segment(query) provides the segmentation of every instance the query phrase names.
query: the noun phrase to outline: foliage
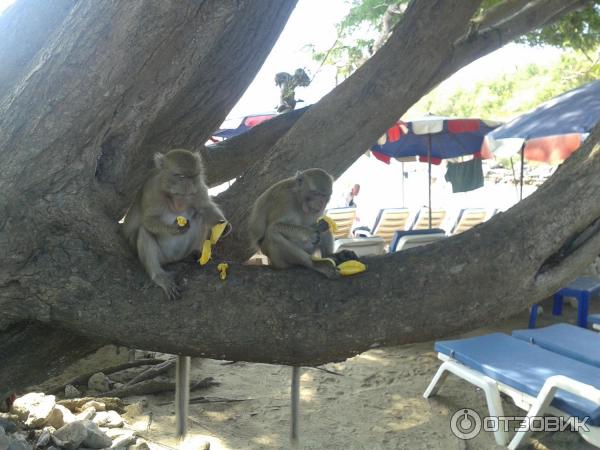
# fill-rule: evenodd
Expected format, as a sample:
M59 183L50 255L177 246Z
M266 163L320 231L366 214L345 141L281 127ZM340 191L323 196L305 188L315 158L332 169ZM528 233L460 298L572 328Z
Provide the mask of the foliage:
M351 7L349 13L337 26L338 32L338 38L332 48L323 50L310 45L313 58L320 63L335 66L339 77L346 78L356 70L373 52L373 45L376 39L380 36L382 27L382 20L389 5L397 5L401 11L408 4L409 0L347 0ZM574 11L555 23L521 37L516 41L530 45L548 45L587 52L594 49L600 41L600 0L592 0L580 10ZM479 13L484 13L486 9L501 2L500 0L485 0ZM392 17L392 23L397 23L402 15L398 14Z
M462 117L480 117L501 120L507 120L530 110L546 100L585 83L600 78L600 46L595 50L595 58L590 60L587 53L572 51L563 53L555 64L543 65L529 64L522 70L500 75L495 78L477 82L469 87L461 87L451 90L445 89L444 84L421 99L408 113L407 117L419 116L428 113L445 116Z

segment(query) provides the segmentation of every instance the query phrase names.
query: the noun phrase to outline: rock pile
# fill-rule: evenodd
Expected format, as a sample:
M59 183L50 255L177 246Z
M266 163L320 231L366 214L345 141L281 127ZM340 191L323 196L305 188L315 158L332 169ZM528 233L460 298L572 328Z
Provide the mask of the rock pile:
M149 450L147 443L138 438L134 431L124 428L124 421L117 410L122 410L123 405L119 399L113 398L100 399L86 398L57 401L55 396L41 393L29 393L15 400L9 413L0 413L0 450L32 450L36 448L51 450L102 449L131 450Z

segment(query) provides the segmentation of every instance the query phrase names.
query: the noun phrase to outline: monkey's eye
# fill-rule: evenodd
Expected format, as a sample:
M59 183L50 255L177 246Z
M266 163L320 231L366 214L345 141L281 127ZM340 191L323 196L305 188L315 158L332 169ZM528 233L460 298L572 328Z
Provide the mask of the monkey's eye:
M179 178L186 178L186 176L182 174L173 174L174 177Z

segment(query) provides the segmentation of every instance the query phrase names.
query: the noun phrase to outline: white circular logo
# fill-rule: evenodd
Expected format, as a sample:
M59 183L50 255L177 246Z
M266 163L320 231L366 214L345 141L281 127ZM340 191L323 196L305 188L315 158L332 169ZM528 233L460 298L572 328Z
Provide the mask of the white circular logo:
M480 433L482 426L482 422L478 413L471 409L466 408L456 411L451 418L450 428L454 435L460 439L465 440L469 440L474 438Z

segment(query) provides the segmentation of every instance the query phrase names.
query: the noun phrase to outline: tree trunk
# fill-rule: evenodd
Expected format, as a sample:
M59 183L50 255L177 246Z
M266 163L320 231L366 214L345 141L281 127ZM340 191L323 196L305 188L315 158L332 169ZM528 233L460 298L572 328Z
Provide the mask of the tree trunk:
M0 256L0 354L3 358L0 387L15 390L44 379L61 364L105 342L174 353L260 362L309 365L341 360L376 345L399 344L441 336L500 319L552 293L594 258L600 249L598 192L599 130L595 131L585 148L567 162L535 195L480 227L432 246L368 260L367 273L333 282L302 269L283 271L232 264L226 282L219 279L214 262L201 269L190 261L175 265L185 288L183 301L169 303L150 282L119 233L118 220L153 151L178 146L202 149L209 165L211 184L223 181L250 169L221 197L237 233L223 241L228 256L247 256L242 230L249 204L267 185L299 168L319 165L338 175L380 135L403 111L452 71L502 44L485 31L469 34L469 21L479 4L479 0L414 1L386 44L351 78L302 115L286 115L257 127L251 134L221 145L228 157L202 146L255 75L295 4L281 0L129 1L113 1L77 3L0 104ZM554 10L515 19L506 24L507 36L523 33L575 2L549 0L535 3ZM38 335L48 332L55 352L34 353ZM23 356L37 369L22 378ZM239 155L248 147L256 162ZM85 336L76 349L72 348L78 336Z

